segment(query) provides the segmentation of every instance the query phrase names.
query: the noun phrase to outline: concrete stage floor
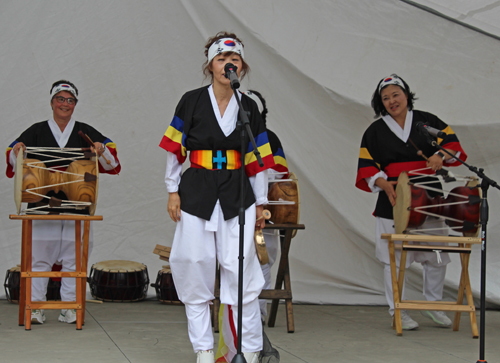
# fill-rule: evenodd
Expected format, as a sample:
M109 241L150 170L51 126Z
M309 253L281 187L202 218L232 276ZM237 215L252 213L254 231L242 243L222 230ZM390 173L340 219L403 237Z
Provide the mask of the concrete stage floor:
M31 331L25 331L24 327L18 326L18 305L0 299L0 362L69 362L132 363L159 362L194 363L196 359L188 339L186 319L183 306L167 305L154 300L131 303L87 303L86 321L82 331L77 331L75 325L57 322L58 310L45 310L47 321L42 325L33 325ZM395 335L386 307L370 306L294 305L295 333L287 333L284 306L280 305L275 328L265 328L270 341L280 353L282 363L381 362L436 362L443 363L476 362L479 358L479 339L472 339L468 315L463 313L459 332L439 327L416 311L409 313L421 326L416 331L405 331L401 337ZM490 363L500 362L500 311L490 310L486 314L485 358ZM214 334L217 342L218 334Z

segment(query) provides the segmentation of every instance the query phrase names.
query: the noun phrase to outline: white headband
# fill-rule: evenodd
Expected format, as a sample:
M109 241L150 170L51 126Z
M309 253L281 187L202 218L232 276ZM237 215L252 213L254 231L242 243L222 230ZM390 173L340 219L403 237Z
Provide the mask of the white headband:
M393 74L390 75L390 76L383 79L380 83L378 89L379 94L383 88L389 85L395 85L400 86L404 91L405 89L405 87L403 82L397 75Z
M262 102L260 98L254 93L250 91L247 91L243 93L245 94L250 98L255 101L258 107L259 112L262 113L264 109L263 103Z
M71 86L68 84L63 84L60 84L53 88L53 89L51 93L51 98L55 96L58 93L62 91L66 91L71 93L77 100L78 98L77 93L75 89Z
M232 52L236 53L240 55L242 59L244 58L243 45L238 41L234 39L230 38L223 38L214 42L209 48L207 57L209 62L216 56L222 53L227 52Z

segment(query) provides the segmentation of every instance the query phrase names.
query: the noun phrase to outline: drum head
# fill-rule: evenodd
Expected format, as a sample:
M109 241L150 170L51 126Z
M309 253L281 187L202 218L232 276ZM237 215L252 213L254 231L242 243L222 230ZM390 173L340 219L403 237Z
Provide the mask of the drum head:
M93 269L101 271L114 272L128 272L141 271L146 269L146 266L144 264L132 261L122 260L109 260L103 261L97 263L92 266Z
M479 233L481 227L479 225L478 228L474 231L471 232L463 231L463 236L466 237L478 237ZM480 185L479 179L474 177L473 179L467 182L466 187L475 187L479 185ZM478 187L479 197L482 198L482 190L479 188Z
M396 192L396 204L393 208L393 215L394 221L395 233L399 234L404 233L408 225L411 211L409 209L411 206L411 190L409 178L407 172L402 172L399 176L397 181Z
M14 178L14 198L17 214L20 214L21 208L22 193L23 175L23 159L24 161L23 155L24 153L20 150L16 159L16 164Z

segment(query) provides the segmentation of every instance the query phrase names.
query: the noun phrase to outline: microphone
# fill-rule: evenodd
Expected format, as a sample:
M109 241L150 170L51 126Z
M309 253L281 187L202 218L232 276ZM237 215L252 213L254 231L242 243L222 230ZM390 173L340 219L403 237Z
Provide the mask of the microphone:
M236 72L237 70L237 66L236 66L231 63L227 63L224 68L225 72L225 77L229 79L230 80L230 84L232 89L237 89L240 87L240 83Z
M430 126L426 125L422 122L418 122L416 125L417 129L422 133L431 135L431 136L444 139L447 135L446 133L439 130Z

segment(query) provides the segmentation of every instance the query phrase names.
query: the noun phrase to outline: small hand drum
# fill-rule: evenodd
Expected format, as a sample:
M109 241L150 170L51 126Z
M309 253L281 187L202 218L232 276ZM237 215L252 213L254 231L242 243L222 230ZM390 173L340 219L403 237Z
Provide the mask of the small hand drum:
M156 283L150 285L155 288L157 299L161 302L167 304L181 304L176 291L171 271L169 266L163 266L163 269L159 271L157 276Z
M146 265L137 262L120 260L111 260L107 261L102 261L93 265L88 280L92 296L98 300L113 302L130 302L143 300L147 297L147 293L149 282L149 278Z

